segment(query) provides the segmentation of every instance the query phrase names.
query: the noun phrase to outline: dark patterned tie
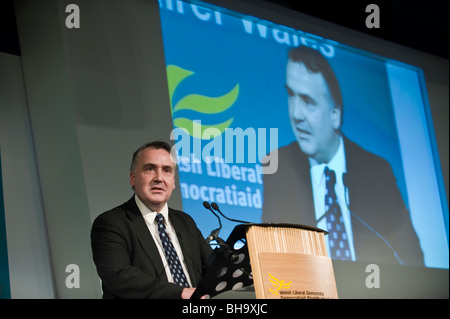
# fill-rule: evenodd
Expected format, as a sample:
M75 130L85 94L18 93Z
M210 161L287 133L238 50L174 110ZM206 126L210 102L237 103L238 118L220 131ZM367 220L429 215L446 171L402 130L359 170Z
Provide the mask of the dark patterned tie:
M174 247L166 231L166 228L164 222L164 216L157 212L156 219L158 226L158 230L159 234L164 250L165 254L174 282L180 286L189 287L189 285L184 272L182 268L181 263Z
M335 172L327 167L325 167L326 187L325 200L326 222L329 235L328 239L331 257L332 259L350 260L351 258L347 234L345 230L345 226L340 207L337 201L337 197L335 191L336 176Z

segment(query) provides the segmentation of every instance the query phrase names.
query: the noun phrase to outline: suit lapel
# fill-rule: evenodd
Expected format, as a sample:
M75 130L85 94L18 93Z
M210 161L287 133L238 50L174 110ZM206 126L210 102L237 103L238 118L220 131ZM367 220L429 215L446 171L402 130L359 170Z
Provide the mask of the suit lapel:
M301 216L301 220L297 221L302 224L314 226L316 221L315 214L313 191L311 182L310 169L310 164L308 158L301 150L297 142L293 142L289 147L289 153L288 157L291 162L289 168L288 174L295 174L296 175L293 179L297 184L293 188L297 194L291 197L295 204L294 206L296 210L301 210L298 215Z
M165 275L164 267L156 245L141 213L135 201L133 196L126 204L127 214L136 235L144 251L155 268L157 273ZM187 239L188 234L188 230L186 225L182 218L177 214L173 212L173 209L169 208L169 218L173 225L177 235L191 280L192 284L194 285L198 284L199 279L195 277L195 268L192 256L193 256L192 247Z
M135 233L142 247L148 258L155 268L157 273L164 274L165 270L160 257L159 252L151 234L139 209L136 204L134 196L126 203L127 207L127 213L130 220Z
M191 281L194 286L198 279L194 277L195 275L193 260L192 256L193 254L192 249L192 245L189 245L189 240L187 240L188 230L185 223L179 215L175 213L173 209L169 208L169 218L171 221L176 232L183 254L184 258Z
M345 152L347 169L347 175L345 185L347 188L349 199L349 210L354 214L356 214L364 220L367 221L366 211L369 211L366 206L370 208L373 205L366 203L368 198L365 193L371 194L364 182L371 179L367 177L365 166L371 160L366 156L367 152L362 152L360 147L349 139L344 137ZM366 254L370 250L366 248L374 245L366 241L369 237L369 241L375 240L375 242L379 239L374 239L374 234L366 225L362 223L352 215L351 220L355 251L357 260L361 260L361 254Z

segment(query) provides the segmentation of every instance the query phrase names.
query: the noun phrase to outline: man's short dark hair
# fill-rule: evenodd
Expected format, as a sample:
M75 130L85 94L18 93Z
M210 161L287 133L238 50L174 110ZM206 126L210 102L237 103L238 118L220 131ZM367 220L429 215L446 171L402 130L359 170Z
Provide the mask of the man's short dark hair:
M138 148L133 154L132 161L130 167L130 172L134 172L135 171L137 159L140 153L147 148L162 149L166 150L170 155L171 153L171 147L167 142L158 140L159 141L153 141L145 144Z
M296 62L303 63L308 71L313 74L317 73L321 73L327 84L332 98L335 104L335 107L340 108L341 112L341 124L342 126L343 108L343 101L340 86L334 71L326 58L318 51L309 47L302 45L303 46L291 48L288 53L288 57L292 62Z

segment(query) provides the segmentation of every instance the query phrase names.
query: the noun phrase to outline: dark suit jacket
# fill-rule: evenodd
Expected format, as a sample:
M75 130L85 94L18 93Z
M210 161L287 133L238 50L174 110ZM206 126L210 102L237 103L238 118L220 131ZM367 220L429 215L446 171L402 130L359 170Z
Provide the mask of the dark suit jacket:
M354 214L351 219L356 259L362 261L384 263L398 263L390 247L372 230L377 232L389 242L404 264L423 265L423 255L418 238L413 228L409 214L397 185L395 177L388 162L381 158L364 150L353 142L344 137L344 142L347 171L346 183L349 193L350 210ZM263 213L263 222L284 222L314 226L316 222L314 208L313 193L310 174L310 166L308 158L301 150L296 141L278 150L278 171L271 175L267 174L263 175L264 194ZM364 220L370 227L361 222L355 215Z
M99 275L102 281L103 298L180 298L183 287L173 283L169 283L157 248L133 196L129 201L117 207L98 216L94 221L91 232L91 243L94 261ZM212 250L203 237L192 218L186 213L169 208L169 217L177 234L187 266L191 281L194 287L200 283L203 272L207 265L207 260Z

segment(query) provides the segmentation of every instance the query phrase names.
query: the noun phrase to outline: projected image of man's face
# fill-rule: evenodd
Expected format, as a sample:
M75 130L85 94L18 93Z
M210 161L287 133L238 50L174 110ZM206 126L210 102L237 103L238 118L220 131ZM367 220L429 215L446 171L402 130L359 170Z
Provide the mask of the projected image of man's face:
M321 73L310 73L303 63L294 62L289 60L287 64L286 73L286 87L288 94L289 115L293 131L300 146L303 152L320 162L328 162L335 153L338 146L339 136L337 132L340 126L340 111L334 107L334 103L330 93L326 82Z

